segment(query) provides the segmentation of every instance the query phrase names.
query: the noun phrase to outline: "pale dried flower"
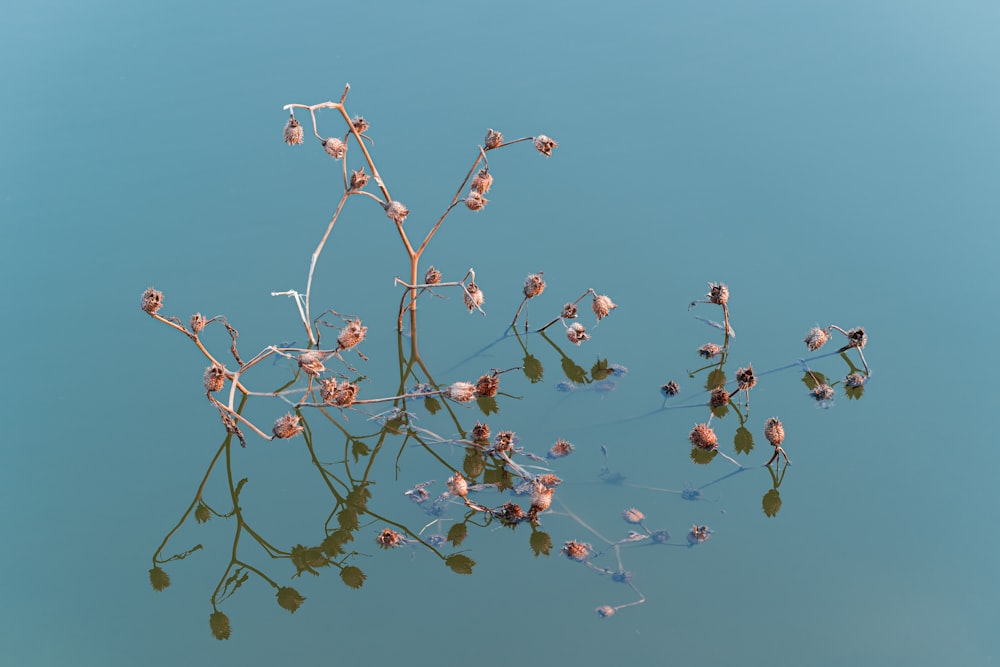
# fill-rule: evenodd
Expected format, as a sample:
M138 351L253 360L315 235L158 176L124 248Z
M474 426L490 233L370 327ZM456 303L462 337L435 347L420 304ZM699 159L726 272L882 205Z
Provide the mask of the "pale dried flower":
M484 141L485 149L490 150L499 147L503 142L503 136L501 133L490 128L487 132Z
M191 316L190 323L191 330L197 335L204 329L207 324L207 319L199 312Z
M844 349L857 348L864 348L867 342L867 336L863 328L857 327L847 331L847 335L849 342Z
M472 211L479 211L483 209L488 202L488 199L478 192L474 190L467 195L464 201L467 208Z
M782 423L778 418L773 417L766 419L764 433L766 438L771 445L778 448L782 443L785 437L785 435Z
M755 386L758 381L752 368L752 364L748 364L748 366L744 368L739 368L736 373L736 378L739 390L746 391Z
M572 303L566 303L562 309L560 317L564 319L576 319L578 315L578 309L576 304Z
M480 170L473 178L471 184L471 189L481 194L486 194L490 189L493 181L493 177L486 168Z
M805 337L804 341L810 351L815 351L821 348L829 339L829 333L825 330L818 327L811 328Z
M587 334L584 326L579 323L573 323L566 329L566 336L570 342L579 346L582 342L590 338L589 334Z
M723 305L727 303L729 298L729 290L725 283L709 283L710 290L707 296L711 303L719 305Z
M220 364L213 364L207 367L205 371L203 380L206 391L210 393L217 392L223 388L225 379L225 370Z
M557 439L556 443L551 447L547 453L547 457L551 459L560 458L567 456L574 450L574 446L569 442L562 439Z
M471 281L466 288L466 292L464 295L464 301L466 306L470 313L477 308L480 308L484 302L484 296L478 285Z
M523 293L526 298L531 299L540 294L544 291L546 284L542 277L541 273L527 275L523 287Z
M570 559L579 562L583 562L587 560L592 550L591 545L573 540L564 543L564 545L560 551Z
M623 520L630 524L637 525L642 523L645 517L643 512L633 507L623 511L622 516Z
M475 397L475 386L470 383L458 381L452 384L444 390L444 395L457 402L465 402L472 401Z
M401 202L393 200L385 208L387 217L389 218L398 224L402 224L410 211Z
M424 284L433 285L438 284L441 280L442 276L441 272L432 265L425 271L424 280Z
M363 117L359 116L356 116L352 119L351 123L353 127L358 134L362 134L368 130L370 126L369 122Z
M302 127L298 120L291 116L284 128L284 142L290 145L299 145L303 143L304 132Z
M610 311L616 309L617 305L606 295L596 295L595 293L592 303L592 309L599 321L608 315Z
M272 430L273 434L276 438L283 439L290 438L301 433L304 429L299 423L299 416L291 413L289 413L275 420Z
M703 450L712 451L718 449L718 439L711 427L706 424L696 424L689 436L690 442L696 447Z
M365 339L367 332L367 327L362 324L360 319L355 319L348 322L340 332L337 339L338 343L338 349L343 350L350 350Z
M722 353L722 349L718 344L708 343L698 349L699 355L707 359L712 358Z
M551 505L554 490L539 483L535 482L533 488L530 498L531 505L530 512L534 515L547 510Z
M489 441L490 437L490 429L488 424L477 422L473 427L471 431L471 436L474 441Z
M347 146L341 139L334 137L330 137L322 141L322 145L326 153L335 159L339 160L346 156Z
M352 174L350 180L350 190L359 190L364 188L368 183L371 177L365 171L363 166L359 170L352 170Z
M453 495L463 498L467 497L468 489L468 482L462 474L461 472L456 471L454 475L448 479L446 483L448 488Z
M546 135L539 135L534 138L533 143L535 148L546 157L550 157L553 149L557 147L558 143Z
M515 436L515 432L507 430L498 432L494 439L493 447L495 451L500 452L507 451L513 447Z
M679 385L674 381L672 380L661 386L661 391L667 396L672 396L677 394L680 390Z
M326 370L323 361L323 356L315 351L311 351L303 353L298 356L298 365L304 372L313 377L317 376L321 373Z
M163 305L163 293L151 287L145 290L141 298L141 309L148 314L152 315L157 313Z
M475 392L478 397L491 397L496 395L499 385L499 379L497 375L489 375L485 374L480 377L475 386Z

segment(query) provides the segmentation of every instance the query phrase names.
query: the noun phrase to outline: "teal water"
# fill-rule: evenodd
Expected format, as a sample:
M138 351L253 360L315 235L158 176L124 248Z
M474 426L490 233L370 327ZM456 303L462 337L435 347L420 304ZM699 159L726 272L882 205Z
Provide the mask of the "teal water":
M709 664L989 665L998 658L993 480L991 346L998 143L996 7L986 2L761 3L508 3L499 8L455 3L301 4L286 10L276 3L38 3L9 6L0 30L4 126L0 175L7 391L2 472L3 528L0 657L17 665L254 664L284 659L435 664L459 657L489 666L519 660L585 664L682 661ZM371 121L372 155L392 194L412 209L405 228L421 238L449 203L490 126L512 138L545 133L560 143L547 161L525 143L489 154L494 183L483 212L453 211L423 257L453 280L475 266L488 316L467 314L458 296L421 300L417 333L421 360L441 385L520 365L528 353L544 367L536 383L519 370L503 374L497 413L452 403L455 419L410 400L414 425L451 440L478 420L517 432L524 450L542 455L560 437L576 447L567 459L520 462L552 468L564 481L539 528L551 538L550 555L535 555L530 525L469 527L465 542L438 548L476 561L471 575L456 574L425 546L380 550L374 538L391 521L424 538L462 522L463 506L449 503L439 524L403 493L424 481L433 499L466 455L460 444L415 445L395 436L345 469L344 431L376 443L382 406L308 418L317 455L340 481L373 460L369 504L348 547L367 580L358 591L345 586L334 564L299 576L289 558L271 558L244 530L237 551L242 562L308 598L293 615L277 605L273 586L255 572L219 609L231 620L232 637L220 643L210 633L211 597L230 562L236 519L186 520L162 555L204 548L164 565L172 585L156 593L148 580L154 552L185 512L225 434L201 386L206 360L188 339L139 311L139 295L150 285L165 292L165 315L224 314L237 329L244 358L272 344L306 340L293 303L270 292L305 288L308 263L341 193L339 166L312 141L293 149L280 142L286 104L336 100L349 81L348 110ZM318 264L312 303L363 318L369 337L349 361L364 378L361 397L388 396L400 385L394 278L408 272L399 238L374 201L352 198ZM335 500L301 439L269 443L247 432L248 448L230 447L246 525L281 552L322 543ZM712 419L723 452L746 465L692 463L688 432L709 417L699 346L723 337L696 317L722 321L717 305L687 306L720 280L729 286L733 330L726 374L750 362L759 374L746 423L756 445L747 455L735 452L736 413ZM812 326L865 327L872 377L856 400L838 384L832 406L809 398L802 364L837 381L851 369L840 355L809 354L801 340ZM550 336L502 337L520 301L524 276L544 270L547 290L530 304L530 322L540 324L590 287L613 298L619 307L597 326L584 300L581 320L593 337L576 348L554 327ZM631 506L644 512L649 530L669 530L667 545L623 544L620 563L646 601L601 619L594 608L637 601L636 591L558 553L565 541L582 540L604 551L592 565L618 570L612 543L636 529L620 516ZM766 469L765 418L781 417L792 467ZM566 393L558 385L603 359L628 372ZM253 388L269 392L291 379L293 367L267 359L254 373ZM252 397L245 415L265 429L289 407L274 398ZM232 509L223 459L209 479L204 496L222 514ZM212 325L205 344L227 362L228 336ZM708 525L711 539L687 549L690 525ZM769 518L762 502L779 480L780 510ZM319 119L330 134L344 131L334 111ZM658 388L672 378L682 392L665 402ZM492 507L510 499L494 491L474 496ZM701 488L698 501L667 492Z

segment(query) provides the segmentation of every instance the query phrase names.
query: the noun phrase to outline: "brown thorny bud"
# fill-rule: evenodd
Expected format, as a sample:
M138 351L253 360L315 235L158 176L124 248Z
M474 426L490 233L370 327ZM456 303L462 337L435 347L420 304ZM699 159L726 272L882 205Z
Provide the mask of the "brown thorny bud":
M514 431L499 431L494 439L493 448L498 452L503 452L511 449L513 446L515 435Z
M440 283L442 276L441 272L432 265L431 265L425 273L424 278L424 284L430 285L434 285Z
M368 121L364 117L356 116L352 119L351 123L353 127L358 134L363 134L369 129L370 125Z
M693 445L702 450L713 451L718 448L718 438L712 429L706 424L697 424L689 435L689 439Z
M467 402L472 401L475 397L476 387L470 383L458 381L452 384L444 390L444 395L449 398L457 402Z
M709 283L710 290L707 296L711 303L719 305L723 305L727 303L729 298L729 291L727 286L723 283Z
M544 291L546 284L542 277L541 273L527 275L523 287L523 293L526 298L531 299L540 294Z
M722 349L718 344L708 343L698 349L699 355L707 359L717 356L721 353Z
M764 433L766 438L771 445L778 448L783 442L785 435L782 423L778 418L774 417L766 419Z
M573 323L567 328L566 333L567 338L570 342L579 346L584 341L590 338L589 334L587 334L584 326L578 323Z
M748 366L744 368L739 368L736 373L736 378L738 385L738 389L742 391L746 391L755 386L757 382L756 376L752 368L752 364L748 364Z
M578 315L578 308L576 304L572 303L566 303L562 309L560 317L564 319L576 319Z
M388 549L399 546L402 542L402 536L397 532L389 528L384 528L376 537L376 541L381 548Z
M537 135L533 141L534 147L542 154L547 157L551 157L552 150L558 146L558 143L546 135Z
M673 396L679 393L680 389L678 384L672 380L661 386L661 391L667 396Z
M847 330L847 336L850 342L842 349L859 348L864 348L867 342L867 336L863 328L858 327Z
M398 224L402 224L410 211L401 202L393 200L385 208L386 216Z
M285 439L293 437L301 433L304 429L299 423L299 416L291 413L289 413L275 420L272 430L274 437L281 439Z
M336 160L342 159L346 154L347 146L341 139L334 137L330 137L322 141L322 145L326 153Z
M549 488L554 488L560 485L563 481L558 476L552 473L544 473L535 478L535 481Z
M203 380L205 388L207 392L212 393L219 391L223 388L226 377L224 368L218 364L213 364L205 369Z
M531 494L531 503L529 513L535 515L546 510L551 506L554 490L540 483L534 482Z
M298 366L307 374L312 377L316 377L326 370L323 361L323 356L315 351L312 351L303 353L298 356Z
M471 281L466 288L466 292L464 296L464 302L470 313L477 308L481 307L484 302L484 296L478 285Z
M464 200L464 202L467 208L472 211L479 211L483 209L488 202L488 199L478 192L473 189Z
M820 383L809 393L816 401L824 401L832 399L835 393L832 387L825 383Z
M574 446L570 443L562 439L557 439L556 443L551 447L547 453L547 457L551 459L560 458L567 456L574 450Z
M474 441L489 441L490 437L490 429L488 424L477 422L473 427L471 431L471 436Z
M464 476L460 472L456 471L454 475L447 480L446 484L450 492L457 497L466 498L468 491L468 483Z
M719 386L711 391L709 401L709 406L713 408L721 407L727 405L730 401L730 396L724 387Z
M589 544L573 540L565 542L561 550L569 559L580 562L586 561L591 553L592 548Z
M499 387L499 378L495 375L487 375L485 374L480 377L475 386L475 392L478 397L491 397L496 395Z
M608 315L610 311L616 309L617 305L606 295L596 295L596 293L592 301L592 309L599 321Z
M291 146L303 144L304 131L300 123L291 115L284 129L284 142Z
M484 195L490 190L493 180L493 176L489 173L488 168L485 168L480 170L473 178L471 184L471 189L474 191Z
M357 170L352 170L352 174L350 180L350 190L359 190L364 188L368 183L371 177L365 172L364 167Z
M490 128L487 132L484 140L484 144L487 151L498 147L503 144L503 136L501 133Z
M350 350L365 339L367 332L367 327L363 326L360 319L355 319L348 322L340 332L337 339L339 350Z
M622 516L623 520L630 524L636 525L642 523L645 517L641 511L633 507L623 511Z
M207 319L199 312L191 316L190 321L190 327L194 334L199 334L204 329L207 324Z
M804 341L810 351L816 351L826 344L829 338L829 333L825 330L815 326L814 328L810 329L805 338Z
M358 386L345 380L339 383L335 378L325 378L320 380L320 393L322 401L326 404L333 405L342 408L349 408L355 400L358 392Z
M145 290L141 298L141 309L148 314L152 315L157 313L163 305L163 293L151 287Z

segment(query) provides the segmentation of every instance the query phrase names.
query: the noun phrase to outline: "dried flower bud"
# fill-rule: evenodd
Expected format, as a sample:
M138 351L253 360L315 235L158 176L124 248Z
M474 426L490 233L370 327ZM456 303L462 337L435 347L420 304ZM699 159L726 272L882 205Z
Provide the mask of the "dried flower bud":
M752 368L752 364L748 364L747 367L737 369L736 378L739 390L746 391L755 386L757 382L755 374Z
M473 427L471 431L472 439L476 441L489 441L490 437L490 429L488 424L477 422Z
M710 302L719 305L723 305L727 303L729 298L729 291L727 286L723 283L709 283L710 290L707 295Z
M285 439L293 437L301 433L304 429L299 423L299 416L291 413L289 413L275 420L272 430L274 437L281 439Z
M860 387L864 385L866 381L865 377L856 373L854 373L847 376L844 381L845 385L852 388Z
M810 329L805 338L804 341L810 351L815 351L822 347L829 340L829 333L825 330L815 326L814 328Z
M569 559L579 562L583 562L587 560L591 552L592 548L589 544L573 540L565 542L561 550Z
M382 549L389 549L399 546L403 541L402 536L397 532L389 528L385 528L376 536L376 541Z
M764 433L766 438L772 446L777 447L781 445L784 439L785 435L782 423L778 418L774 417L766 419Z
M304 372L310 376L315 377L326 370L323 361L323 356L315 351L312 351L303 353L298 356L298 365Z
M679 384L672 380L661 386L661 390L665 396L673 396L680 392Z
M455 382L445 389L444 394L447 397L458 402L467 402L475 399L475 386L467 382Z
M459 472L456 471L454 475L448 479L446 483L448 488L453 495L463 498L467 497L468 489L468 483L464 476Z
M478 211L484 208L488 201L482 194L474 190L467 195L464 201L467 208L473 211Z
M551 505L554 490L536 482L533 486L531 497L531 505L530 510L533 515L546 511Z
M831 400L834 396L834 391L832 387L824 383L820 383L809 393L816 401L824 401Z
M531 299L540 294L544 291L546 284L542 277L541 273L527 275L523 287L523 293L526 298Z
M199 312L191 316L190 321L190 329L197 335L204 329L207 324L207 319Z
M222 612L216 611L210 615L210 626L213 636L218 640L228 640L231 635L231 629L229 620L227 615Z
M367 327L363 326L360 319L355 319L348 322L340 332L337 339L339 350L350 350L365 339L367 332Z
M464 296L464 301L466 306L470 313L475 309L481 307L484 302L484 296L478 285L471 281L466 288L466 292Z
M334 137L330 137L322 141L322 145L327 154L333 158L339 160L346 156L347 146L341 139Z
M488 150L499 147L503 142L503 136L501 133L490 128L487 132L484 141L485 148Z
M204 385L207 392L211 393L219 391L223 388L225 380L225 371L223 367L217 364L213 364L206 368L204 374Z
M151 287L145 290L141 298L141 309L145 312L151 315L156 314L162 306L163 300L163 293Z
M557 439L556 443L553 445L547 453L547 457L551 459L560 458L567 456L575 449L572 444L562 439Z
M606 295L595 295L592 302L592 309L599 321L609 314L610 311L616 309L617 305Z
M558 143L545 135L539 135L534 138L534 148L547 157L550 157L553 149L557 147Z
M495 396L498 390L499 383L499 379L497 375L487 375L485 374L480 377L475 386L475 392L478 397L490 397Z
M432 265L429 267L424 276L424 283L430 285L434 285L440 283L442 276L441 272Z
M363 134L369 129L370 125L368 121L364 117L356 116L352 119L351 123L353 127L358 134Z
M566 334L569 341L579 346L582 342L589 339L590 337L586 332L586 330L584 326L578 323L573 323L566 329Z
M718 447L718 438L712 429L706 424L697 424L689 435L689 439L693 445L702 450L715 451Z
M712 343L708 343L700 347L698 351L699 355L707 359L717 356L721 353L722 349L720 346Z
M507 430L509 431L502 431L498 432L494 440L493 447L497 452L507 451L513 447L515 436L515 432Z
M711 391L709 401L709 406L713 408L721 407L727 405L730 401L730 396L724 387L717 387Z
M607 605L596 607L595 612L602 618L607 618L615 614L616 611L614 607Z
M850 342L842 349L859 348L864 348L867 342L867 336L863 328L857 327L858 328L853 328L847 331L847 336Z
M575 303L566 303L563 308L560 317L564 319L576 319L578 315L578 309Z
M402 224L409 213L409 210L400 201L391 201L386 207L386 216L398 224Z
M493 177L486 168L480 170L472 180L471 185L472 190L481 194L486 194L490 189L493 181Z
M303 143L304 131L299 122L291 115L284 129L284 142L290 145L299 145Z
M364 188L368 183L371 177L365 172L364 167L357 170L352 170L352 174L350 180L350 190L359 190Z
M643 513L639 510L633 507L634 508L629 508L623 511L622 517L627 523L635 525L641 524L645 518Z

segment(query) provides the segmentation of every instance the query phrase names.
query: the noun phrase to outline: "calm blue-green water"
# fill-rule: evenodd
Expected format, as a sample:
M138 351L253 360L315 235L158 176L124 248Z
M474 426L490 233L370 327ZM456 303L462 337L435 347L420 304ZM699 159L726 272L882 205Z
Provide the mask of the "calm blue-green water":
M793 2L457 3L75 3L11 3L1 20L0 203L6 392L3 413L0 661L10 665L261 664L290 659L356 664L531 661L541 664L990 665L999 659L994 480L995 329L1000 93L999 7L990 2ZM479 214L456 208L423 256L453 281L475 266L488 317L467 314L456 292L420 301L418 379L445 385L534 361L543 369L504 373L494 413L457 403L433 416L421 401L407 401L417 439L381 436L383 403L325 417L306 408L315 454L334 478L328 487L301 437L267 443L246 429L248 448L230 447L233 484L244 478L237 556L250 576L230 599L214 599L233 627L228 642L212 637L213 590L228 576L238 520L185 521L161 553L161 559L203 545L184 560L162 563L172 585L158 593L149 585L153 554L188 508L225 434L201 387L206 360L188 339L139 311L139 294L152 284L165 293L165 315L226 314L246 359L270 344L307 342L293 302L270 292L305 288L309 260L342 192L340 169L311 139L296 149L282 144L283 104L336 100L349 81L347 109L371 121L372 155L393 196L412 209L405 226L418 241L447 206L490 126L513 138L546 133L560 143L548 161L525 143L491 153L491 202ZM466 540L437 547L476 561L471 575L455 574L422 545L380 550L374 538L387 525L428 540L464 522L463 505L448 503L437 521L403 493L424 481L433 500L466 457L463 446L430 441L456 438L478 420L516 432L525 451L542 455L561 437L575 445L571 457L521 464L551 469L564 480L538 529L469 525ZM409 271L398 236L373 200L351 198L317 266L312 307L362 317L369 338L328 372L363 377L360 399L393 395L400 385L394 278ZM755 447L736 453L737 412L712 419L722 452L746 465L692 463L688 432L708 417L708 370L696 349L723 336L698 318L722 321L718 305L687 306L717 280L729 284L733 338L724 369L732 389L736 369L751 362L760 379L742 413ZM590 287L619 304L597 327L585 299L581 320L593 337L576 348L555 324L549 336L504 337L528 274L541 270L549 286L530 306L530 322L541 324ZM368 504L337 563L294 578L293 547L316 547L337 527L350 478L371 482ZM864 326L872 376L858 399L841 384L858 354L831 355L843 338L810 355L801 341L808 329ZM245 378L253 390L271 391L292 378L293 364L267 360ZM762 433L770 416L783 420L791 467L761 468L772 452ZM224 455L205 484L204 499L220 514L233 510ZM289 407L275 398L252 397L243 414L266 430ZM833 403L821 406L809 396L802 361L837 384ZM563 392L565 382L605 360L628 371ZM570 539L594 545L593 569L559 554ZM209 350L233 367L225 331L213 324L204 337ZM294 615L278 606L274 586L293 587L308 599ZM671 533L665 546L644 539L612 549L630 531ZM367 579L358 591L343 585L338 566L360 567ZM687 549L690 525L707 525L711 539ZM326 135L344 132L335 111L318 115ZM495 508L512 497L485 490L469 497ZM659 387L673 378L682 392L665 403ZM643 600L602 620L593 610ZM646 514L642 527L621 519L632 506ZM631 573L631 587L594 568ZM346 451L345 432L370 450Z

